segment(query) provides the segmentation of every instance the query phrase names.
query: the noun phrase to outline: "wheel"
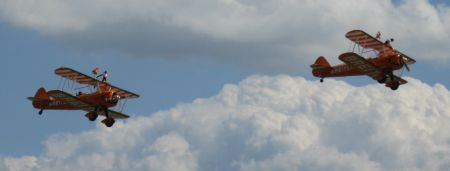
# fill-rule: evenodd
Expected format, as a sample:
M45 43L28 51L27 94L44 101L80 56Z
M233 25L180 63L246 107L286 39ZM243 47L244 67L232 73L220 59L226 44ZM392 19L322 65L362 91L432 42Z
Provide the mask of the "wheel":
M383 75L383 78L379 80L378 81L377 79L378 83L382 84L386 82L387 78L386 75Z
M320 82L323 83L324 79L322 78L321 77Z
M395 81L397 82L393 82L391 86L390 85L391 90L397 90L398 89L400 85L399 82Z
M88 112L85 116L91 121L95 121L97 119L98 115L98 113L97 115L95 111L90 111L92 112Z
M107 118L103 120L102 119L102 123L103 123L108 127L114 126L113 125L115 122L116 121L112 118Z
M91 121L95 121L97 119L98 115L95 114L91 117L89 117L90 122Z
M109 112L107 108L105 108L103 109L105 117L109 118L107 117L109 117Z
M42 109L37 113L40 115L42 115L43 111L43 109Z

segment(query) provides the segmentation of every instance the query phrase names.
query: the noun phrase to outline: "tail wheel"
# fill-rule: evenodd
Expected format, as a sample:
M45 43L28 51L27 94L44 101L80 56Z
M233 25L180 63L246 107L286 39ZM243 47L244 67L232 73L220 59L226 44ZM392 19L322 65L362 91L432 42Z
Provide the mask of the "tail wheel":
M102 119L102 123L103 123L108 127L114 126L113 125L115 122L116 121L112 118L107 118L103 120Z

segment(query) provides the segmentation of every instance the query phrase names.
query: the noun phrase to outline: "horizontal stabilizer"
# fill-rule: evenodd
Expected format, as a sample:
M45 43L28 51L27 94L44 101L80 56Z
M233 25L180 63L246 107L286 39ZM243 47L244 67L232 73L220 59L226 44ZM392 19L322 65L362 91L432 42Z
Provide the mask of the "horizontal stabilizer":
M50 99L45 99L33 97L27 97L28 100L33 101L50 101Z

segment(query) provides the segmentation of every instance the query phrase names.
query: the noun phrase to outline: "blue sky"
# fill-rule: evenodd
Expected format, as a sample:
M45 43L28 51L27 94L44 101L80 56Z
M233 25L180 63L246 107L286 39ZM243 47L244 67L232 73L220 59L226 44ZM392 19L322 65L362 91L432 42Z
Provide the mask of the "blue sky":
M141 98L128 101L125 112L133 117L146 116L158 111L169 109L180 103L190 103L193 99L209 97L215 95L227 84L236 84L252 75L272 75L284 74L303 77L309 80L318 80L312 77L308 66L313 62L316 56L325 55L336 65L337 52L344 52L348 46L348 42L343 36L350 26L346 25L337 28L336 32L326 34L316 40L311 40L311 46L294 38L289 38L290 34L296 37L290 28L272 26L263 29L261 34L245 27L242 32L236 27L235 32L219 31L211 29L198 29L196 25L192 27L194 31L204 31L204 35L193 34L185 39L192 40L192 44L182 42L179 37L163 36L157 39L166 38L169 43L172 39L175 43L173 50L178 52L171 53L171 47L164 43L154 45L158 48L167 49L159 51L151 48L134 53L133 48L146 48L147 40L137 40L134 33L119 35L118 40L124 37L124 44L128 42L130 46L114 44L116 38L106 39L109 34L100 32L97 28L91 30L60 32L63 26L50 29L22 22L7 17L0 17L0 56L3 61L0 70L4 77L1 86L3 97L0 101L2 105L2 118L0 122L0 148L0 156L38 155L44 153L44 142L52 135L69 133L76 134L96 128L97 122L89 122L82 111L45 111L41 117L25 97L32 96L41 85L48 90L56 88L60 78L53 73L55 69L61 66L69 67L88 74L95 66L108 70L110 82L117 86L140 94ZM430 44L424 47L417 48L421 43L410 30L400 31L386 27L390 24L381 24L380 29L371 27L378 26L368 21L354 26L371 29L369 31L386 29L385 33L396 38L394 46L398 44L405 54L417 59L417 63L411 66L412 72L404 74L432 85L438 83L450 88L450 80L448 74L450 70L449 56L427 57L427 53L435 50L438 55L449 51ZM301 46L298 59L291 56L298 51L289 47L286 53L280 53L280 58L274 57L282 48L268 46L265 44L284 45L293 41L294 47ZM352 77L350 78L337 78L356 86L364 86L375 82L367 77ZM250 52L246 54L267 54L267 56L244 58L238 52L246 53L247 48ZM258 35L269 33L281 29L286 35L276 32L274 38L269 36L259 39ZM316 29L312 28L298 33L300 38L308 35L308 31ZM192 50L183 51L185 47L195 46L197 44L202 45ZM121 28L113 28L104 32L116 33ZM99 34L99 40L94 39L90 41L90 36ZM163 31L150 32L151 34L166 33L162 25ZM186 58L178 56L184 52L189 52ZM298 26L293 23L292 28L303 28L302 24ZM124 28L124 31L133 31L137 28ZM447 2L448 1L430 1L434 4ZM443 39L444 46L448 46L449 41ZM143 28L156 29L145 24ZM167 35L177 31L168 30ZM147 32L138 29L138 34ZM425 44L434 40L424 40ZM227 58L228 53L234 57ZM258 50L266 47L270 47L265 50ZM234 48L238 48L235 52L231 52ZM206 52L194 53L202 50ZM215 54L219 57L210 57Z

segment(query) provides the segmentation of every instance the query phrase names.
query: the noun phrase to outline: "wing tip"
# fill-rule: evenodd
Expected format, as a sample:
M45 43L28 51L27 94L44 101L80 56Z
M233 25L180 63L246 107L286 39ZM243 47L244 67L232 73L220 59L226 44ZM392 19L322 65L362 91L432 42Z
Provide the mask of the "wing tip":
M345 35L347 38L351 36L353 34L358 33L356 32L368 34L362 30L358 29L353 29L355 30L352 30L346 33Z
M361 57L361 56L353 52L344 52L346 53L341 53L343 54L339 55L338 59L342 60L346 57L351 56Z

